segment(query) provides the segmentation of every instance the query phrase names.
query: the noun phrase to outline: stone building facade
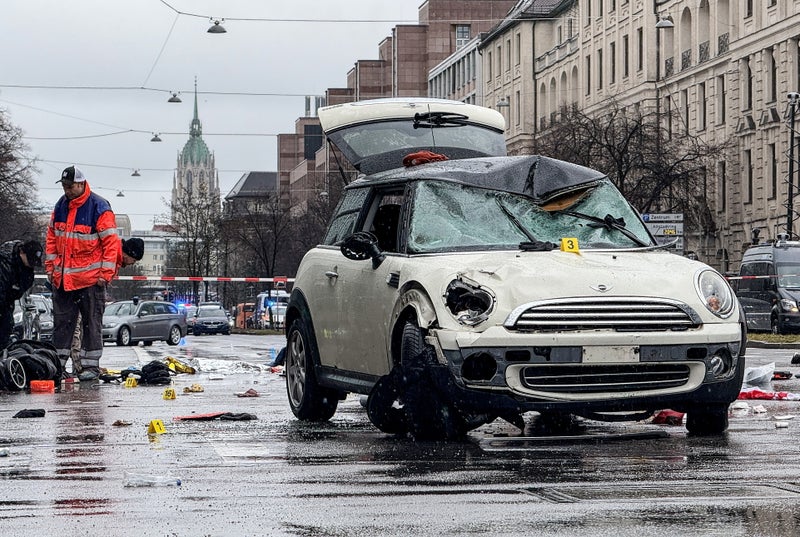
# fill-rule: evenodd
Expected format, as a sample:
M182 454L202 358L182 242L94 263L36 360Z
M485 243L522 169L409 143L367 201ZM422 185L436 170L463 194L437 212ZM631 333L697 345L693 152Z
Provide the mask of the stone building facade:
M700 259L724 271L735 270L756 228L764 240L787 230L788 215L789 132L785 125L788 93L800 90L798 43L800 39L800 10L795 0L666 0L521 0L505 20L481 42L484 105L494 108L498 102L506 103L507 135L510 153L525 153L534 137L543 132L563 107L573 105L592 113L601 113L611 97L624 106L657 106L665 112L677 112L676 134L687 132L713 143L730 142L732 149L707 172L707 195L715 223L713 232L685 229L687 248L696 251ZM797 226L793 219L789 230L796 236ZM663 18L672 24L663 25L655 26Z

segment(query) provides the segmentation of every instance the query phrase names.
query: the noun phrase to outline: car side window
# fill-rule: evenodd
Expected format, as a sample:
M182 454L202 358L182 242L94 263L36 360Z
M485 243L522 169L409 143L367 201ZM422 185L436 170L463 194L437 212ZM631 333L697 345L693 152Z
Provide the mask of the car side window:
M164 305L167 309L166 313L174 314L178 314L179 313L177 308L174 304L170 303L168 303Z
M167 308L165 304L155 304L154 307L154 312L157 314L165 314L169 313Z
M402 193L391 193L383 196L372 216L371 223L368 229L377 237L380 250L388 252L397 252L399 236L402 204L403 198Z
M323 244L328 245L335 245L354 232L356 222L366 199L369 189L363 188L345 191L327 231Z
M153 305L151 304L144 304L141 309L141 312L146 314L151 315L154 313Z

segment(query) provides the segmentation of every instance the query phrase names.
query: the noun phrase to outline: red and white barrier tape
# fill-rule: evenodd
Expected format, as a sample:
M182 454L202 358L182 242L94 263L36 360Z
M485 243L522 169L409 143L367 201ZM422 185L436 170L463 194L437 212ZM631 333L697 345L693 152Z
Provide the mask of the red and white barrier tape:
M132 276L118 276L114 279L120 280L147 281L175 281L180 282L195 281L199 282L203 281L210 282L262 282L283 283L294 282L295 278L278 277L272 278L250 277L213 277L191 276L154 276L134 275ZM46 279L46 275L42 274L37 274L34 278Z

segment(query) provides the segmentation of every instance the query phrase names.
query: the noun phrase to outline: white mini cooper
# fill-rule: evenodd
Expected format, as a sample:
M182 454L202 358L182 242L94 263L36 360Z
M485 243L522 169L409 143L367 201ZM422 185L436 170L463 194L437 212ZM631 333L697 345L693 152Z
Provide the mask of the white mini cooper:
M499 416L523 428L523 413L536 410L543 419L577 415L598 420L640 419L664 408L687 412L686 427L693 434L720 434L728 428L728 405L737 398L742 384L746 335L740 306L724 277L708 266L658 248L637 213L602 172L541 156L505 157L503 117L495 111L461 103L429 99L389 99L320 108L319 117L328 139L363 175L347 186L322 244L307 253L298 270L287 313L287 393L292 410L299 420L329 420L348 391L368 395L367 410L371 423L385 432L432 440L455 438Z

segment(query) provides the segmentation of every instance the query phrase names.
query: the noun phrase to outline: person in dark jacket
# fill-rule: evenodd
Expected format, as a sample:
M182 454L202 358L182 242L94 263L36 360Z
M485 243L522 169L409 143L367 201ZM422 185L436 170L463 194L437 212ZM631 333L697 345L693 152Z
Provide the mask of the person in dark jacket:
M24 242L17 240L4 242L0 247L0 349L5 348L8 344L14 328L13 314L15 301L21 298L31 287L34 281L34 267L42 265L43 253L42 245L34 240Z

